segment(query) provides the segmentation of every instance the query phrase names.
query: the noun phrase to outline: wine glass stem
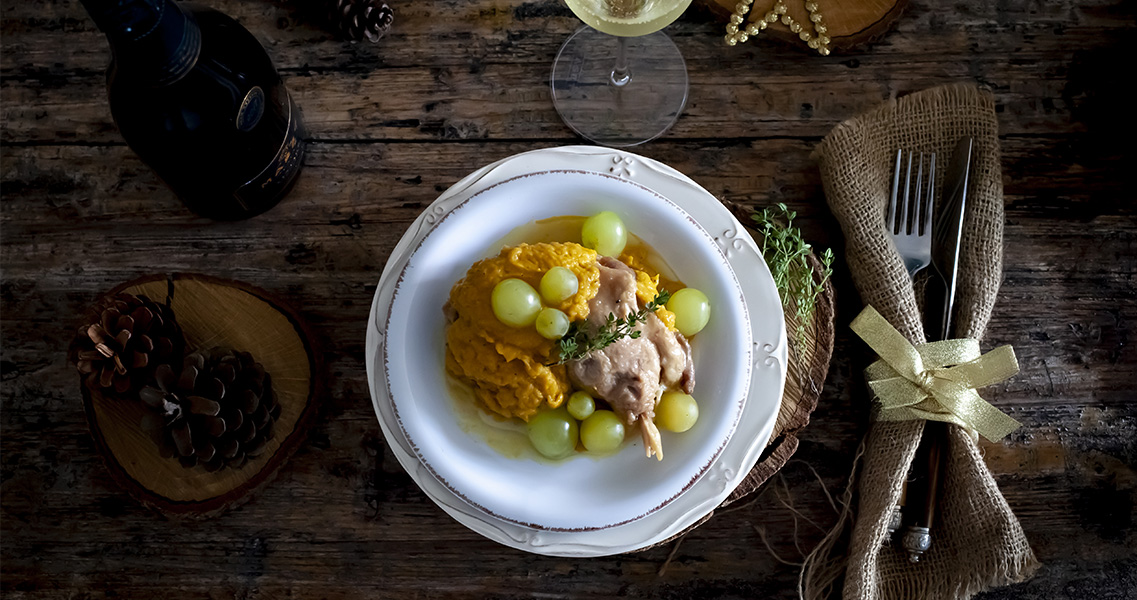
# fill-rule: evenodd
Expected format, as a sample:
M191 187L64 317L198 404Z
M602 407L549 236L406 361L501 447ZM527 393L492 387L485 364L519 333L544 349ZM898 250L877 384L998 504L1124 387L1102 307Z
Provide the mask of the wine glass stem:
M616 63L611 74L611 81L616 87L621 87L627 84L631 79L631 73L627 61L627 38L623 36L618 36L618 47L616 59Z

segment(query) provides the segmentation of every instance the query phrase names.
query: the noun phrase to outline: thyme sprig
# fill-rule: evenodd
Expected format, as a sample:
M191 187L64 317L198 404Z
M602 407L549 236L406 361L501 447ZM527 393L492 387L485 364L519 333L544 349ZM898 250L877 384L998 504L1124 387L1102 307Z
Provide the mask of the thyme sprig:
M832 273L833 252L831 248L826 249L818 256L822 266L819 277L815 277L807 257L812 253L812 246L804 241L798 228L793 226L793 220L798 215L783 203L777 203L777 210L764 209L759 213L752 214L758 233L762 236L761 249L772 274L784 307L793 309L797 327L795 338L801 348L805 347L807 327L811 322L818 299Z
M622 318L617 318L613 313L609 313L604 324L593 333L586 321L577 321L571 324L569 330L557 343L559 361L555 364L562 364L571 360L582 358L591 352L602 349L625 337L636 339L640 337L641 331L636 328L637 324L646 322L649 314L664 306L670 298L670 293L664 289L658 293L652 301L643 308Z

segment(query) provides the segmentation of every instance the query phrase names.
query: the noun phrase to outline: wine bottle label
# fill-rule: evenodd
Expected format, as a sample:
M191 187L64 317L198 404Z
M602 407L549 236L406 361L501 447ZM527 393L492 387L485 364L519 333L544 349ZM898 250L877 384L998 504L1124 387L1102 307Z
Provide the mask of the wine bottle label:
M303 129L299 112L287 91L283 92L288 95L287 100L288 122L281 146L272 161L256 176L238 188L234 195L245 207L252 207L264 202L266 198L279 199L293 182L301 167L304 154Z
M245 132L251 131L260 121L264 113L265 105L265 94L260 86L253 86L245 96L239 108L235 119L235 123L238 130Z

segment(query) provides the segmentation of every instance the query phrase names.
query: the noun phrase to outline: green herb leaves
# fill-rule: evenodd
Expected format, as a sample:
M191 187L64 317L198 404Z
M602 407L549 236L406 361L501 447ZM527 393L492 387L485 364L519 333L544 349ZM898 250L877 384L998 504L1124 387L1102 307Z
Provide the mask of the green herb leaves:
M571 324L568 333L557 342L559 360L556 364L562 364L571 360L582 358L593 351L602 349L625 337L635 339L639 337L641 332L635 328L638 323L646 322L649 314L664 306L670 298L670 293L665 290L659 292L654 299L642 309L618 320L613 313L609 313L605 323L600 328L590 335L590 328L586 321L578 321Z
M806 328L811 322L816 302L832 273L833 249L826 249L819 257L822 267L819 277L815 277L808 260L812 247L802 239L800 231L792 225L797 212L790 211L784 203L777 203L777 210L766 209L752 215L758 233L762 236L761 247L763 255L770 269L782 300L783 306L787 308L793 307L798 326L794 338L804 347Z

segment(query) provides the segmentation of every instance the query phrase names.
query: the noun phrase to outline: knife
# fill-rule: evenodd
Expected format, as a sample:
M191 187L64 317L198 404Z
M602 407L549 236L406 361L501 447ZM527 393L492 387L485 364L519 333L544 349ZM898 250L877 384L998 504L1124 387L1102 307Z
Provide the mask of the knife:
M945 178L944 190L940 197L944 199L933 223L931 255L932 264L943 285L942 306L937 312L929 310L927 314L939 317L938 328L930 329L938 335L939 340L949 339L952 330L954 306L958 287L958 272L960 251L974 151L974 140L970 137L962 137L957 144ZM935 295L927 298L935 300Z
M933 220L931 256L932 264L938 276L929 282L925 313L930 341L950 339L953 329L954 308L959 278L959 259L970 177L974 156L974 140L970 137L962 137L957 144L946 175L941 205ZM902 544L911 562L918 562L923 554L930 549L932 542L931 532L939 489L942 458L947 442L947 424L936 421L927 421L924 434L913 461L914 474L909 485L907 506L917 512L909 515L910 522L903 535Z

